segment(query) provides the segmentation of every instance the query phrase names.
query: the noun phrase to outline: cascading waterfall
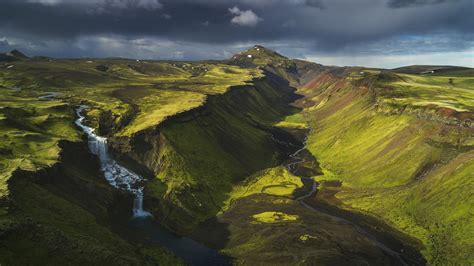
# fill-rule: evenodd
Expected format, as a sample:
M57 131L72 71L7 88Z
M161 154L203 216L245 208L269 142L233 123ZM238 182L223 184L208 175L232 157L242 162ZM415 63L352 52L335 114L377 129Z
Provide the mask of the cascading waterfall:
M91 152L99 157L101 164L101 170L104 174L105 179L114 187L128 191L135 195L133 209L133 217L141 217L152 216L149 212L143 210L143 187L141 184L143 180L143 177L131 171L117 163L117 162L109 157L107 143L107 138L99 136L94 133L94 129L83 124L85 118L82 114L82 111L88 107L82 104L76 111L78 118L74 123L79 126L88 137L88 145Z

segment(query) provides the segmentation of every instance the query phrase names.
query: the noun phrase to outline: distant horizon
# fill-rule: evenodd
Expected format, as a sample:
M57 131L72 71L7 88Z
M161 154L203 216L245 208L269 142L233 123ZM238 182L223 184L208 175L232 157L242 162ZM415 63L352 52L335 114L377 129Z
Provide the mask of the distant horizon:
M344 60L351 62L352 61L347 59L353 59L353 62L371 62L371 60L367 60L362 57L355 58L348 56L339 56L334 58L328 57L316 57L318 56L304 58L300 58L288 56L277 50L273 50L289 58L294 59L303 60L328 66L347 67L379 68L382 69L392 69L416 65L435 66L446 66L461 67L474 68L474 60L470 59L470 63L466 64L446 63L441 64L437 63L423 63L423 60L419 60L420 55L413 56L412 63L402 64L392 64L392 66L384 66L368 64L364 65L358 64L352 64L336 63L339 62L344 62ZM70 57L61 57L52 55L52 56L40 54L31 54L23 52L24 51L20 49L15 48L8 51L0 51L0 53L6 54L14 50L17 50L23 53L30 58L39 57L46 57L54 59L113 59L136 60L161 61L180 61L184 62L189 61L195 62L200 61L214 60L219 61L231 58L232 56L220 58L185 59L167 58L147 58L115 56L92 57L88 56ZM468 53L474 54L474 50L466 52ZM247 47L247 49L252 47L253 45ZM378 56L371 56L372 58ZM430 56L424 56L425 58ZM467 56L465 59L469 59ZM334 59L339 58L340 60ZM240 51L244 51L245 49Z
M358 0L231 0L225 1L211 0L4 0L0 4L0 51L19 49L27 54L60 58L99 58L118 57L157 60L222 60L257 43L291 57L319 63L326 65L392 68L416 64L465 66L474 68L474 20L472 16L474 0Z

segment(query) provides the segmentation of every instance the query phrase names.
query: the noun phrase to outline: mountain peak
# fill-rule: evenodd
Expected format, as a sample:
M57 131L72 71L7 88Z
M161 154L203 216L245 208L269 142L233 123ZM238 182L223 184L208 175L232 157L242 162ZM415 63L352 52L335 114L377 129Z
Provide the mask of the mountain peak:
M272 50L260 45L254 45L253 47L244 51L234 55L231 59L232 62L241 65L255 65L259 66L268 65L276 65L284 63L290 60L288 58Z
M13 50L6 54L9 56L10 56L20 59L27 59L28 57L24 54L18 50L16 49Z

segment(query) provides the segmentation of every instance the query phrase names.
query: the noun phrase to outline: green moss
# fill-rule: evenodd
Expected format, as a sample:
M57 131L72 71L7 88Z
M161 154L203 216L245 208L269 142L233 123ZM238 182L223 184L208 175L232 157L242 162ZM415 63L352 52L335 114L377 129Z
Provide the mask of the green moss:
M275 126L285 128L308 129L306 128L308 128L306 120L303 115L302 113L296 113L296 114L289 116L285 117L285 119L275 124Z
M155 264L166 266L182 266L186 265L184 261L181 259L175 256L174 254L167 250L161 247L157 246L148 246L141 248L141 250L140 250L144 257L147 262L151 265L157 265Z
M0 102L2 106L0 113L3 118L0 124L0 151L3 151L0 157L0 197L7 195L8 191L6 183L14 170L18 168L29 170L34 170L53 165L57 161L60 150L58 146L58 142L63 139L72 140L79 140L79 135L72 122L73 118L73 111L67 106L60 102L54 101L41 101L35 98L27 97L18 97L7 94L0 96Z
M256 223L277 223L292 222L298 220L298 215L294 215L288 214L281 212L269 211L267 212L260 213L252 216Z
M305 235L301 235L299 238L300 241L305 242L312 239L318 239L318 237L307 234L303 234Z
M248 178L243 182L237 185L235 185L230 193L223 210L226 210L235 200L255 194L263 193L271 195L280 196L291 197L297 189L302 188L303 184L300 177L292 175L285 167L281 166L264 170L263 170Z

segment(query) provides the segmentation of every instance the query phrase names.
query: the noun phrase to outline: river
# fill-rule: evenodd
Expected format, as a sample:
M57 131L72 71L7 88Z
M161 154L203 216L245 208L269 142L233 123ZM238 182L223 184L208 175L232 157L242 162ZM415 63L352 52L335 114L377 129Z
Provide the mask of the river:
M291 162L287 164L287 169L293 174L300 177L303 183L311 183L311 189L307 193L300 196L296 198L299 203L305 207L310 210L319 212L329 216L335 220L349 225L353 227L355 231L367 236L368 238L372 240L374 244L382 250L383 250L385 254L396 259L403 265L413 265L419 262L406 257L401 255L398 251L393 250L383 243L379 241L376 237L360 226L354 222L339 216L337 214L328 212L328 209L319 208L313 204L311 205L305 202L305 200L315 195L318 191L318 183L313 178L302 176L297 174L298 165L304 162L304 158L299 155L306 149L308 137L311 133L311 129L307 134L304 140L302 147L290 155Z
M132 218L129 222L131 227L138 231L137 233L144 234L151 242L158 243L172 251L178 256L184 259L190 265L194 265L198 266L205 265L232 265L232 259L189 238L177 235L170 231L153 220L152 214L143 209L143 186L145 179L141 176L121 165L109 155L107 143L107 138L97 135L94 129L84 124L85 117L82 112L89 107L82 105L76 109L77 118L74 123L87 135L89 148L92 153L98 156L101 164L101 170L109 184L117 188L133 194L135 196L133 206Z

